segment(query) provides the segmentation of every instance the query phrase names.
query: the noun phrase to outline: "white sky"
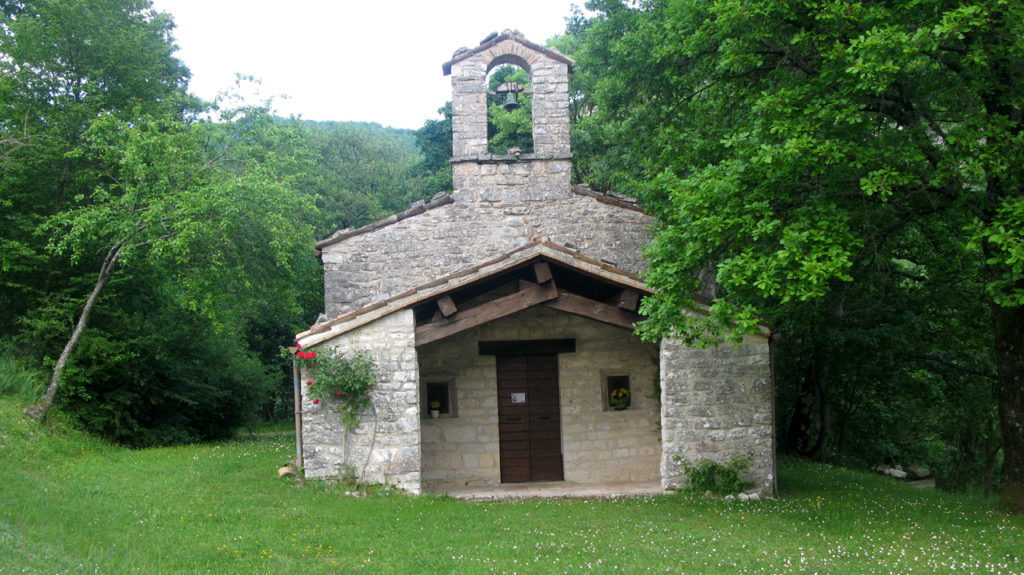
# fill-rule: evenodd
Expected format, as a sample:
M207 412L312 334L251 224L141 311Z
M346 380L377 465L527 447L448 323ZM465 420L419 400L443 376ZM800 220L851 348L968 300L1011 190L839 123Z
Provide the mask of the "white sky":
M280 116L296 115L311 120L364 121L400 128L419 128L425 120L439 118L437 111L451 96L450 77L443 76L442 66L460 46L474 47L491 32L517 28L528 40L542 45L552 36L563 33L573 3L582 5L583 0L273 0L152 0L155 8L174 16L177 55L193 72L189 91L207 100L235 86L236 73L260 79L259 97L274 96L274 108Z

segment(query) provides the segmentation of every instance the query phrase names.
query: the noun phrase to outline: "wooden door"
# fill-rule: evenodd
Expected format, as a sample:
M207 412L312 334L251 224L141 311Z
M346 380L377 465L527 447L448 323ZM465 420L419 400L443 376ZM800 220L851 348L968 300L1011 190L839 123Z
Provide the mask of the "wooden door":
M497 374L501 479L503 483L535 481L557 481L563 479L563 463L561 449L557 354L534 355L496 356Z

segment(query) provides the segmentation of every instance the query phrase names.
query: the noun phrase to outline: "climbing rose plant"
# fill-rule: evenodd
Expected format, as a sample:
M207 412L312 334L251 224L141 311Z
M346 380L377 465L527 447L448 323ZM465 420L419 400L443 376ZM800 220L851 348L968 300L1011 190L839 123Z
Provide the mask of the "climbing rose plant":
M329 350L322 354L315 351L306 351L297 346L294 354L297 361L313 378L304 382L309 396L313 404L336 404L343 423L347 428L357 425L359 411L371 404L370 392L377 379L375 361L366 353L344 354Z

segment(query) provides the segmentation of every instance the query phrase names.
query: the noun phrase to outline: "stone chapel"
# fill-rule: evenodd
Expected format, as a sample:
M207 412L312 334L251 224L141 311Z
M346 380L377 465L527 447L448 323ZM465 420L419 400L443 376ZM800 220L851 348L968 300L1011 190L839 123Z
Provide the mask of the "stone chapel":
M359 425L346 429L327 401L316 406L304 395L301 405L303 454L306 477L328 477L355 472L363 481L389 483L410 492L454 493L469 488L532 482L575 484L649 482L669 491L686 483L680 460L712 459L724 463L741 456L750 460L750 478L765 496L774 492L775 457L770 339L767 331L746 337L742 345L693 350L672 339L644 343L634 332L639 300L650 292L643 280L645 261L641 253L652 220L629 198L572 184L568 80L574 61L557 51L532 43L513 30L491 35L473 49L460 48L442 68L451 77L453 106L452 191L360 229L345 229L316 244L323 260L326 318L295 338L304 348L370 353L378 366L378 382L372 391L372 407L360 412ZM508 63L529 73L533 150L494 154L488 150L488 72Z

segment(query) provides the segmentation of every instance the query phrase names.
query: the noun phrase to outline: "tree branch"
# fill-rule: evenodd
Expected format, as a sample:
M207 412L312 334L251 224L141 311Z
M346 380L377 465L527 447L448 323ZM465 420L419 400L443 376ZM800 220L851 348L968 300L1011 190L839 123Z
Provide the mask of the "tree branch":
M933 356L927 355L910 356L911 359L927 363L935 363L969 375L973 375L994 381L998 378L995 373L988 373L964 367L948 360Z

